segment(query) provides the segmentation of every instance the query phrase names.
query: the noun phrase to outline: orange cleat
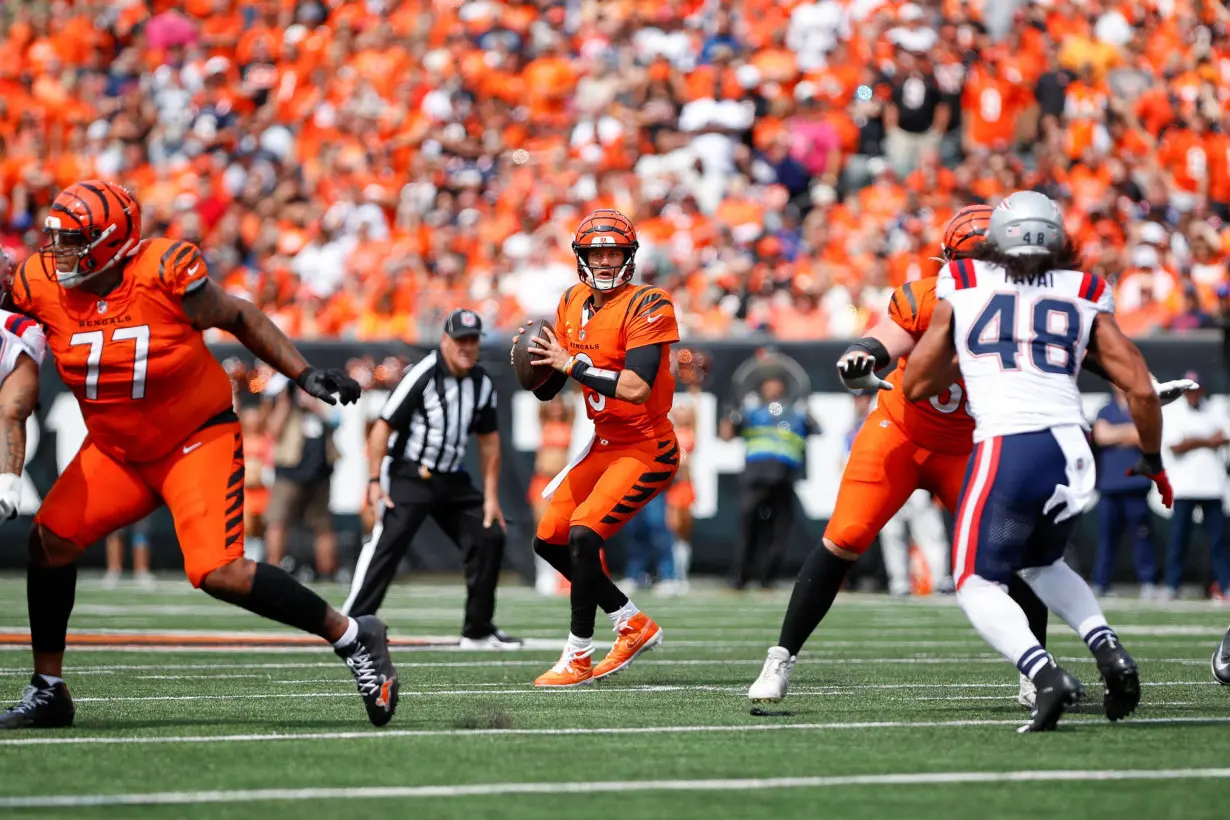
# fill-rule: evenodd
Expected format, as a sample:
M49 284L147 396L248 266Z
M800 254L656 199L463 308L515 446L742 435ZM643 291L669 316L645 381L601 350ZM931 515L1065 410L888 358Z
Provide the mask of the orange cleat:
M537 687L552 688L565 688L592 684L594 677L591 661L592 647L578 651L570 646L566 645L558 662L550 669L538 677L533 684Z
M609 653L593 671L593 679L600 679L613 675L625 669L643 652L648 651L662 642L662 629L643 613L639 612L616 629L618 637Z

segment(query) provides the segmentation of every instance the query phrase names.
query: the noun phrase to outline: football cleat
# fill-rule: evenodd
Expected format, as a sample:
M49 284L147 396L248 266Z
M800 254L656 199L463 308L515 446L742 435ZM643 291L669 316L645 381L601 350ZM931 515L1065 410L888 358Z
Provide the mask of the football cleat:
M663 636L661 628L643 613L638 612L622 624L616 626L617 638L609 652L593 671L594 680L605 678L623 671L642 653L650 650L662 642Z
M75 708L66 684L60 682L48 686L39 674L33 674L30 683L24 691L20 702L0 715L0 729L47 728L72 727L75 715Z
M775 703L781 701L787 693L792 673L797 657L791 655L784 647L776 646L769 649L765 663L759 675L749 688L747 695L751 703Z
M1230 686L1230 631L1228 631L1213 654L1211 661L1212 672L1215 680L1224 685Z
M578 649L567 643L560 657L554 666L535 680L534 686L544 688L565 688L592 684L594 679L591 657L593 650L592 645L584 649Z
M1105 683L1104 707L1107 718L1113 722L1128 716L1134 711L1141 699L1141 687L1138 668L1131 656L1114 640L1107 640L1094 654Z
M1084 697L1085 691L1080 681L1058 666L1049 666L1040 672L1034 680L1037 690L1036 704L1031 716L1031 722L1019 728L1018 733L1054 731L1064 710L1075 705Z
M335 649L335 653L344 660L354 676L370 721L374 726L383 726L393 718L398 702L398 683L397 674L389 655L386 623L371 615L357 618L358 634L355 642L345 647Z
M1037 689L1033 682L1027 676L1022 674L1020 677L1020 685L1018 695L1018 703L1032 712L1036 704L1037 696Z
M524 645L524 640L509 636L497 627L490 635L480 638L468 638L463 636L460 640L458 645L461 650L484 650L488 649L507 650L521 649Z

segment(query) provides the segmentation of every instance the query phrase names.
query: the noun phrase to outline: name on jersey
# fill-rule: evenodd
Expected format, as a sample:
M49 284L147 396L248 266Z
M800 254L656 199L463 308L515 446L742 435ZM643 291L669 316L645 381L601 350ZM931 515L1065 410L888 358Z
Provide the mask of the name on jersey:
M598 344L584 344L573 342L569 346L578 350L597 350L602 346Z
M1033 287L1054 287L1053 273L1049 272L1013 277L1018 284L1022 284Z
M122 316L114 316L96 319L87 319L78 321L79 327L86 328L99 327L129 323L133 318L129 315Z

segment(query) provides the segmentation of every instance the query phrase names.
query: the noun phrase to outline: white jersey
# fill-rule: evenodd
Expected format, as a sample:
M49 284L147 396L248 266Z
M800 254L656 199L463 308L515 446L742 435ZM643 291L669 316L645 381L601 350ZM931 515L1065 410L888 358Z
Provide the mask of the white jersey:
M0 384L16 368L19 356L23 354L30 356L37 365L41 366L46 353L46 342L43 330L38 322L23 315L0 309Z
M947 265L941 270L935 293L952 306L954 340L965 385L969 411L975 422L974 443L996 437L1051 429L1066 425L1087 427L1077 380L1097 313L1113 313L1112 293L1100 277L1074 270L1053 270L1039 275L1032 281L1014 282L1003 267L982 261L959 260Z

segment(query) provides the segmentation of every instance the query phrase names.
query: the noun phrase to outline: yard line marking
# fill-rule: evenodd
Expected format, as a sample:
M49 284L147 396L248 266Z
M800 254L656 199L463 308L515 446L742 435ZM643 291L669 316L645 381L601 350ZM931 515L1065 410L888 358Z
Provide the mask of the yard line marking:
M1026 721L1022 719L926 721L878 721L827 723L712 725L654 726L636 727L408 730L392 729L334 732L134 737L130 736L0 738L0 746L65 745L119 745L333 740L385 740L393 738L610 735L738 733L752 732L894 729L970 728L1023 725ZM1127 720L1132 724L1161 725L1218 725L1230 723L1230 717L1210 715L1162 718L1141 718ZM1103 717L1080 718L1075 716L1064 721L1065 725L1095 725L1111 727Z
M0 798L1 808L45 808L129 805L170 805L283 801L464 797L527 794L581 794L668 791L677 792L722 791L903 785L907 786L1023 782L1062 782L1221 779L1230 778L1230 768L1146 770L1061 770L978 772L933 772L738 779L485 783L465 785L344 787L340 788L266 789L214 791L76 795L56 795Z

